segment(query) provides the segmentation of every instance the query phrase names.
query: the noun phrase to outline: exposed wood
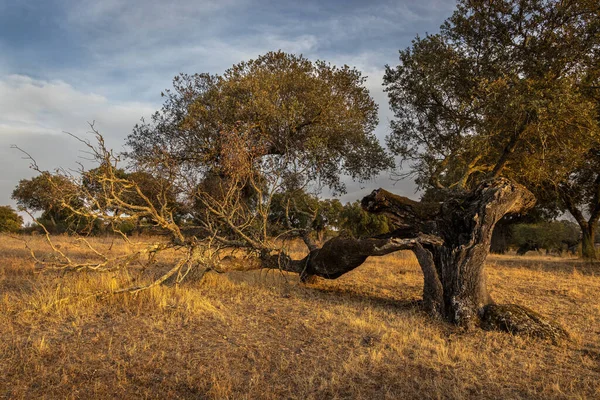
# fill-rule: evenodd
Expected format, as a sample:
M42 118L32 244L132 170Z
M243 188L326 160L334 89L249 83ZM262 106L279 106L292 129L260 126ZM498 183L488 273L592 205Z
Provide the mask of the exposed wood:
M397 228L407 230L414 235L420 233L433 233L436 231L435 220L440 210L441 203L421 203L402 196L396 195L383 189L379 189L374 191L369 195L362 199L361 204L366 211L377 214L383 214L389 217L392 222Z
M326 242L323 247L312 251L303 260L292 260L286 255L271 256L271 266L299 273L304 281L311 276L335 279L363 264L369 256L380 256L400 250L413 250L422 269L424 278L423 305L432 314L464 327L479 326L483 315L494 304L487 290L484 266L490 247L494 226L506 214L525 212L535 204L535 197L526 188L507 179L499 178L482 183L474 192L450 197L443 203L421 203L391 193L382 189L376 190L362 200L364 210L389 216L398 229L388 234L366 239L338 237ZM496 306L494 315L497 321L503 318L508 321L519 310L523 311L518 316L523 320L527 313L517 306ZM530 313L529 326L539 325L541 320ZM515 332L520 330L492 324L488 319L488 325ZM553 327L554 331L561 332L563 328ZM504 318L501 313L509 313ZM532 333L534 327L526 331Z

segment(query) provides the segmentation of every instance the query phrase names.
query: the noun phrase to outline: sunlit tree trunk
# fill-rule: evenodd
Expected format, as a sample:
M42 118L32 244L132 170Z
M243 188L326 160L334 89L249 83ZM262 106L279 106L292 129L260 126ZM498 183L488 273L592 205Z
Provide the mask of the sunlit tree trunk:
M544 337L556 340L568 336L562 328L529 309L516 305L498 305L494 303L487 289L484 266L490 247L494 226L505 214L525 212L535 204L535 198L526 188L506 179L501 178L483 183L473 192L453 195L442 203L421 203L393 194L382 189L376 190L362 200L362 207L369 212L387 215L397 228L391 233L368 239L360 239L337 237L325 243L322 248L312 250L303 260L292 261L288 257L283 262L280 254L276 261L287 270L299 272L303 281L314 275L334 280L359 266L370 256L379 256L407 248L414 252L422 269L424 278L423 305L431 314L460 326L469 327L476 326Z
M597 223L589 223L584 227L582 227L582 257L589 259L597 259L597 252L595 248L595 238Z

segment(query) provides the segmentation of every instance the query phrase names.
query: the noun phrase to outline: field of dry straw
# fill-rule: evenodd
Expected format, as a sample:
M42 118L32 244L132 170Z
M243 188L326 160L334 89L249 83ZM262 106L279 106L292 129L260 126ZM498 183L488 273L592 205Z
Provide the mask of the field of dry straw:
M36 273L22 241L2 235L0 243L0 398L95 398L332 399L340 398L373 399L551 398L600 399L600 265L590 265L574 259L556 258L491 256L488 262L488 281L496 302L522 304L553 318L568 328L573 341L559 346L524 337L480 330L465 332L426 316L419 308L423 277L412 253L398 253L373 260L339 280L300 285L297 276L275 272L208 273L201 282L193 282L177 287L160 286L136 295L115 295L97 299L84 294L150 279L159 271L136 271L113 273ZM83 251L68 238L59 238L62 248L71 254ZM34 248L47 252L41 237L29 238ZM126 245L113 245L111 252L127 252ZM167 256L158 263L157 269L169 267ZM108 249L111 239L95 239Z

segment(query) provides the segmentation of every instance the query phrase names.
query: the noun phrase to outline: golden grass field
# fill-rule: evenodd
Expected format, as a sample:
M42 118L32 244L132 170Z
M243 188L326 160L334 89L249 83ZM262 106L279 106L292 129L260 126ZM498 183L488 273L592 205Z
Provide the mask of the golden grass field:
M116 295L98 299L84 294L150 278L152 273L140 274L133 269L131 273L37 273L22 242L9 236L0 236L0 398L13 399L73 398L330 399L480 399L600 399L600 266L566 258L490 256L487 269L492 296L498 303L519 303L553 318L568 328L573 340L558 347L535 339L479 330L465 332L429 317L419 309L423 276L411 253L405 252L374 259L338 280L301 285L296 276L275 271L206 274L202 282L193 282L177 287L159 286L135 295ZM56 239L70 255L81 251L66 236ZM41 237L28 237L34 248L47 252ZM128 251L125 245L112 246L112 252ZM109 247L110 239L95 239L101 246ZM164 257L161 262L166 267L169 261Z

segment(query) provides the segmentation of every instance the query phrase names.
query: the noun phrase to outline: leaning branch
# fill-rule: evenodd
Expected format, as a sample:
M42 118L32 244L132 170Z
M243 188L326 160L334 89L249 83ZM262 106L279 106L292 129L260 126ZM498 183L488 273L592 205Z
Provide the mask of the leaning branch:
M396 195L383 189L375 190L361 201L361 205L366 211L377 214L384 214L389 218L396 227L411 230L415 236L420 233L428 234L435 233L435 219L440 210L440 203L421 203L402 196Z

